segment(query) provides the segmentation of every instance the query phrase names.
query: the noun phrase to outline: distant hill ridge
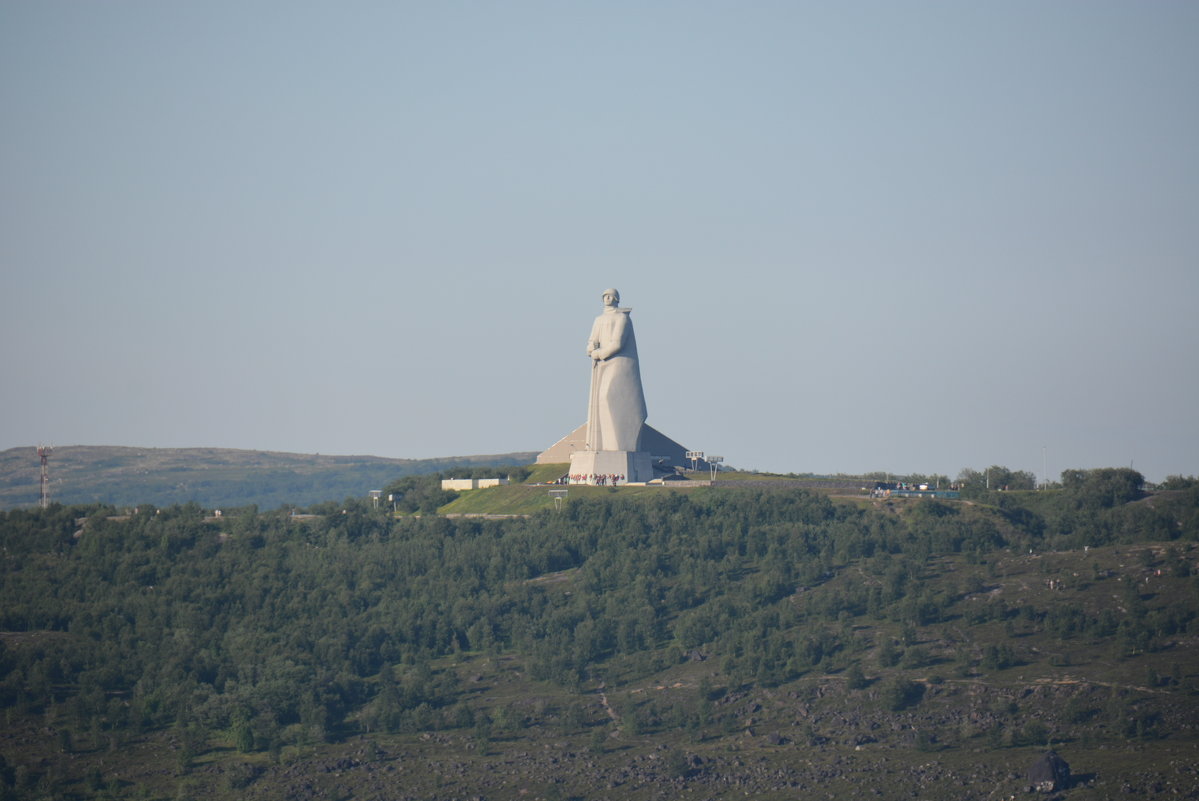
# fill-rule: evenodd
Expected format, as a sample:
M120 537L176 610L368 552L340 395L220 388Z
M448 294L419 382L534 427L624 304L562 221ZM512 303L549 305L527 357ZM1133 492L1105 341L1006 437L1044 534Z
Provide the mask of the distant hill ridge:
M146 448L115 446L56 446L50 459L51 500L67 504L99 502L121 506L145 503L162 506L193 501L210 508L256 505L265 510L287 505L302 506L364 494L400 477L470 466L528 465L536 458L536 451L423 459L401 459L362 455L305 454L221 448ZM0 451L0 509L35 505L39 499L40 462L33 445Z

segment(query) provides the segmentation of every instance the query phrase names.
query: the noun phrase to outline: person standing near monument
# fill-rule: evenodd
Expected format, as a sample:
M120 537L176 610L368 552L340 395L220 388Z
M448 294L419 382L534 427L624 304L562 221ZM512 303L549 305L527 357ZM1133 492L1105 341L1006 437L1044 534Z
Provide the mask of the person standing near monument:
M587 354L592 360L591 392L588 419L587 449L594 451L638 451L641 432L647 413L640 375L636 344L630 315L631 309L618 307L620 296L616 289L606 289L603 294L604 311L594 321L587 347Z

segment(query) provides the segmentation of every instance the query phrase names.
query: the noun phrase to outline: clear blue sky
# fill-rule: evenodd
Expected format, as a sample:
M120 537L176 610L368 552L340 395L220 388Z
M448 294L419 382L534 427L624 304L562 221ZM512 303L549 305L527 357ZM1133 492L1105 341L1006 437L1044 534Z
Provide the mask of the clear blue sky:
M584 343L604 287L617 286L634 313L651 424L689 447L722 454L733 466L797 472L956 472L996 464L1033 471L1132 464L1152 480L1199 472L1199 7L1195 2L338 2L2 2L0 29L0 448L44 443L228 447L414 458L543 449L585 419L588 372Z

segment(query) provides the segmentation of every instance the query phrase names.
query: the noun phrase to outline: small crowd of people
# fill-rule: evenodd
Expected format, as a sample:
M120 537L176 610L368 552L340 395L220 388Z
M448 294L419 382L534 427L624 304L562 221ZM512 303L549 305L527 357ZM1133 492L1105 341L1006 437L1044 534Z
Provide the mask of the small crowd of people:
M593 484L599 486L604 486L608 485L615 486L625 481L625 476L621 474L569 474L570 483L580 483Z

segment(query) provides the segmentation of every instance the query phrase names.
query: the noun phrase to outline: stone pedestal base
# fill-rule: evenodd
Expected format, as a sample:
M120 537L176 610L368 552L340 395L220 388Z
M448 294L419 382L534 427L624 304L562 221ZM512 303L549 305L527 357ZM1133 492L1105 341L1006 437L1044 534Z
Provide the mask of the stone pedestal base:
M581 484L597 484L596 476L623 476L617 483L643 483L654 479L650 453L642 452L610 451L584 451L571 453L570 483ZM614 483L610 477L606 483L610 486Z

